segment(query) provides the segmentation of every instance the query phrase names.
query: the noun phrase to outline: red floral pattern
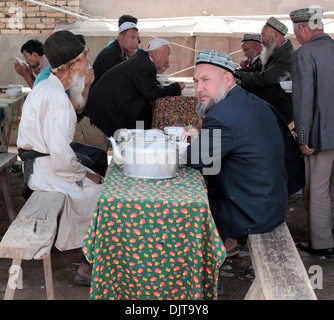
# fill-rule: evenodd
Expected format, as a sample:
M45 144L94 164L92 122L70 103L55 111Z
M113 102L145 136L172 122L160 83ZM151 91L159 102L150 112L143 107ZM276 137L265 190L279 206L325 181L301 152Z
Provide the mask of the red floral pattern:
M184 126L197 124L199 119L196 113L197 97L187 96L168 96L170 97L160 98L155 101L153 107L153 123L152 127L157 128L162 130L168 126Z

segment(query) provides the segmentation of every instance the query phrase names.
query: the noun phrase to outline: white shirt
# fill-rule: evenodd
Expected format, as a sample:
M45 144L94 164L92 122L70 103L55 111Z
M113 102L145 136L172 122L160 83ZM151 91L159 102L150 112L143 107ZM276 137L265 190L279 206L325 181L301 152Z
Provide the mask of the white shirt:
M33 171L28 183L29 187L33 190L58 191L67 195L65 206L61 217L56 245L59 250L66 250L81 247L83 239L96 204L101 186L84 177L88 169L78 162L75 154L70 145L74 137L77 119L75 111L59 79L51 73L49 78L38 83L28 96L23 106L21 119L18 132L17 148L32 149L41 153L50 154L50 156L36 158L34 164ZM77 181L82 181L83 185L79 186Z

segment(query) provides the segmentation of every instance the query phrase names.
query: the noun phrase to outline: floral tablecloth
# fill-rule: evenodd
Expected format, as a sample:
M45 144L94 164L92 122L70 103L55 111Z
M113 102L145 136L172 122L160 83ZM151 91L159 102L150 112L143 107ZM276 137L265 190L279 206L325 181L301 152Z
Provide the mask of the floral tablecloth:
M215 225L209 207L204 179L198 171L181 165L178 178L162 180L137 179L124 176L121 167L111 161L100 195L98 203L83 243L83 251L92 266L92 276L90 292L90 299L138 299L142 300L155 299L217 299L216 286L220 267L225 258L226 252Z
M159 98L153 102L153 122L152 127L163 130L166 126L183 126L197 124L199 119L196 113L196 107L198 98L193 96L170 96L163 98Z

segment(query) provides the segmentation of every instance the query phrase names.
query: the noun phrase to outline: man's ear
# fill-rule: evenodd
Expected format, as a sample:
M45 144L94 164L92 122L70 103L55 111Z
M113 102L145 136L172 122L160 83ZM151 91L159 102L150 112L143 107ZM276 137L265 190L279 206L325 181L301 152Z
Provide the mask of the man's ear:
M75 63L72 63L69 68L69 75L71 79L75 76L76 71L77 71Z
M234 77L232 73L231 72L227 72L224 74L225 78L225 79L228 85L231 85L234 80Z
M302 33L302 34L305 33L305 26L304 25L300 23L299 25L298 23L297 29L298 27L298 31Z
M33 58L37 59L39 56L34 50L31 55Z

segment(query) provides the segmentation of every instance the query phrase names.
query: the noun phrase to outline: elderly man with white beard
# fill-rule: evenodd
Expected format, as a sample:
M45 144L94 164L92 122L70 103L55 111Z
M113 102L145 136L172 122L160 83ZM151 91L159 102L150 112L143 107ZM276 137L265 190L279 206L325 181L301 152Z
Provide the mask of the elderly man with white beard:
M195 128L191 133L192 142L187 148L187 165L201 171L208 182L209 198L210 207L221 238L224 240L228 256L232 256L238 254L237 238L245 235L270 231L284 221L287 204L287 174L284 161L284 145L281 132L276 117L266 102L251 94L237 85L233 76L235 69L234 63L228 54L207 50L200 50L198 54L194 74L195 91L199 99L199 104L197 108L199 115L203 117L202 128L199 134Z
M285 39L288 29L284 24L272 16L268 20L262 29L261 36L264 47L260 57L262 64L262 70L254 72L247 72L236 70L236 76L240 81L239 83L243 88L268 102L274 107L275 107L288 125L293 121L293 113L291 93L286 93L280 86L279 82L285 80L290 80L291 74L291 64L294 48L290 40Z
M55 246L61 251L80 248L96 204L101 186L101 176L83 165L78 159L70 144L74 137L77 118L74 108L65 91L71 89L72 96L79 106L82 102L83 79L87 71L87 50L74 34L68 31L60 31L52 34L45 42L44 47L45 53L52 67L50 76L45 80L38 83L27 97L22 110L22 115L19 127L17 145L22 155L30 154L24 162L24 169L25 181L31 190L50 191L57 191L66 194L65 205L60 220L59 228ZM83 261L78 270L76 277L79 282L88 284L91 273L90 265Z

